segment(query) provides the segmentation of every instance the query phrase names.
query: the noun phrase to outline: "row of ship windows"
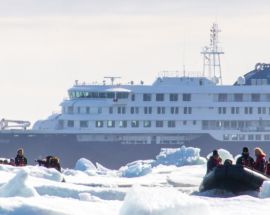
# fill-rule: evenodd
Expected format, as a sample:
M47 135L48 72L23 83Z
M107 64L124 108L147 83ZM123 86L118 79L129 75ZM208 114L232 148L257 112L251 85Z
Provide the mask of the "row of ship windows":
M81 107L76 107L77 111L75 113L79 114L83 113L88 114L101 114L102 112L102 107L96 108L85 107L84 112ZM219 107L217 108L218 114L226 114L230 112L232 114L240 114L241 107ZM169 107L169 113L174 114L178 114L181 112L184 114L192 114L192 107L184 107L181 109L178 107ZM109 114L115 114L113 113L122 114L126 114L128 108L123 106L118 106L120 107L109 107ZM264 107L257 107L257 114L270 114L270 108ZM166 114L167 107L156 107L155 109L155 113L158 114ZM255 113L254 111L255 107L244 107L243 111L245 115L246 114L251 114ZM129 112L131 114L140 114L140 108L138 107L130 107ZM152 107L143 107L143 113L146 114L152 114L154 108ZM70 105L67 109L67 113L69 114L73 114L74 112L74 107ZM65 114L65 109L64 112Z
M76 98L86 98L105 99L116 99L114 100L123 99L128 99L130 93L126 92L97 92L77 91L70 91L69 95L71 99ZM165 94L161 93L154 94L148 93L144 93L143 96L143 101L165 101ZM173 93L169 94L169 101L179 101L181 96L181 101L191 101L191 94L189 93L185 93L180 95L176 93ZM131 94L130 99L131 97L131 101L135 101L136 100L136 96L135 94Z
M116 126L116 124L118 124L117 127L122 128L127 128L129 122L130 127L135 128L141 127L141 126L145 128L149 128L153 127L160 128L166 127L171 128L175 128L176 126L176 121L172 120L166 121L152 121L148 120L140 121L136 120L128 121L125 120L121 121L117 121L117 122L113 120L104 121L98 120L99 121L95 121L95 127L98 128L102 128L106 126L108 128L115 128ZM89 126L89 121L84 120L79 122L80 124L80 128L88 128ZM75 124L74 120L68 120L67 122L67 126L68 128L72 128L76 125ZM192 124L195 125L197 124L197 121L193 120L195 121L192 121ZM183 121L183 125L187 125L188 124L187 121Z
M234 129L249 130L268 130L270 126L270 121L268 120L251 120L247 121L241 120L243 121L231 120L227 120L223 121L219 120L203 120L202 123L202 129L205 130L227 129L231 129L236 130Z
M230 113L233 114L240 114L240 107L229 107L231 108L223 107L218 107L218 114L227 114L227 111L230 110ZM257 108L257 114L270 114L270 108L262 107L257 107L256 110ZM254 109L256 109L253 107L244 107L244 114L252 114L254 113Z
M136 99L136 95L128 92L98 92L76 91L71 91L69 94L71 99L76 98L83 98L106 99L112 99L116 101L119 99L127 99L130 97L131 101L135 101ZM213 100L220 102L258 102L265 101L270 102L270 94L262 94L256 93L248 94L238 93L232 94L222 93L218 93L220 94L215 94L215 99ZM179 94L175 93L170 93L168 99L165 98L165 94L163 93L158 93L154 94L148 93L144 93L142 99L144 101L156 101L160 102L168 100L169 101L191 101L192 99L192 94L190 93Z
M233 94L219 93L221 94L217 94L217 98L214 99L218 101L219 102L270 102L270 94L261 94L257 93L249 94L240 94L242 93L237 94Z
M226 141L246 141L244 140L252 141L256 140L257 141L261 141L263 140L268 141L270 140L270 136L268 133L267 135L255 134L256 135L250 134L247 135L243 134L224 134L223 136L223 140Z
M97 107L91 107L93 108L87 107L84 108L80 107L76 107L76 111L74 111L74 107L73 106L69 106L68 108L67 106L67 113L70 114L75 114L73 113L82 114L82 113L89 114L100 114L103 112L101 107L95 108ZM115 114L113 113L122 114L126 114L127 112L127 107L121 106L117 107L109 107L109 114ZM131 114L140 114L140 108L138 107L130 107L129 112ZM146 114L152 114L153 112L154 107L143 107L143 113ZM156 113L159 114L166 114L166 107L157 107L156 109ZM173 114L179 114L180 112L180 108L178 107L170 107L170 113ZM183 107L183 113L186 114L192 114L192 107ZM63 112L66 113L64 108Z

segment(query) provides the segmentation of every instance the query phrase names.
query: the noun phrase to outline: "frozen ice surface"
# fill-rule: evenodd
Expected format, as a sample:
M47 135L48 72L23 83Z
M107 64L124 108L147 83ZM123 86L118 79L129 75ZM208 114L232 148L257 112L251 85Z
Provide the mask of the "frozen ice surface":
M177 214L178 215L208 214L210 213L210 208L206 201L199 198L189 196L174 189L170 188L165 189L163 188L144 188L135 186L128 192L126 196L122 207L120 211L120 215L173 215Z
M31 197L38 196L38 194L34 187L28 183L27 184L28 175L27 171L23 169L22 169L10 180L5 184L0 187L0 196L3 197L14 197L18 196L25 197Z
M17 167L5 165L0 165L0 215L32 215L36 214L41 215L87 215L91 214L98 215L131 215L135 214L144 215L179 215L183 214L188 215L210 215L214 214L225 215L238 215L257 214L259 209L260 214L268 214L270 210L270 182L265 182L262 187L257 197L252 193L247 193L237 196L227 192L215 190L203 193L198 193L199 186L206 171L206 165L204 162L200 163L201 158L194 149L189 152L190 148L182 148L179 150L166 150L162 152L162 162L156 165L154 160L136 161L129 164L119 170L110 170L97 163L96 167L89 161L85 159L80 159L76 166L76 169L65 169L61 174L55 170L37 166ZM220 153L223 159L230 157L230 153L222 150ZM134 177L122 177L123 173L132 175ZM66 182L61 182L64 177ZM93 174L88 174L91 170Z

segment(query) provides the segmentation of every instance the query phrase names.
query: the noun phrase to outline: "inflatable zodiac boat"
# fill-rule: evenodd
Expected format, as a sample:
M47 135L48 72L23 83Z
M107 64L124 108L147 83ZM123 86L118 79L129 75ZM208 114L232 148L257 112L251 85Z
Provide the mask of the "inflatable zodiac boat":
M262 185L265 180L270 180L270 178L269 178L264 175L245 167L238 165L224 165L216 167L213 171L212 171L205 176L200 187L200 192L202 192L213 189L221 189L229 191L235 193L246 191L258 190Z

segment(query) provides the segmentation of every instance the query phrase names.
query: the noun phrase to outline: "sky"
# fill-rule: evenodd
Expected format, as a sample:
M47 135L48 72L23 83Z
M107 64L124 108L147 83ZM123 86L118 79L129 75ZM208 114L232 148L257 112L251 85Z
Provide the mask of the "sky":
M200 75L202 71L202 57L199 53L203 47L209 44L209 30L213 22L217 22L222 31L220 35L220 43L225 53L221 60L222 65L223 83L231 84L239 77L252 70L257 62L269 63L270 37L270 6L269 1L219 0L77 0L0 0L0 72L1 78L0 89L0 118L22 120L28 120L33 123L39 119L44 119L54 112L60 111L59 105L63 99L67 97L67 90L74 84L75 80L88 83L102 82L104 76L122 76L121 83L126 83L132 80L138 84L141 80L150 85L161 71L178 71L182 74L184 65L188 75Z

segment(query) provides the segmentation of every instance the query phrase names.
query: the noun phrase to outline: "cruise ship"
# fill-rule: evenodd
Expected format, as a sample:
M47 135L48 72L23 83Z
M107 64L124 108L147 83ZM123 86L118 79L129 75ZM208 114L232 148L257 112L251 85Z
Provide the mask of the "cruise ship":
M118 77L106 77L111 81L108 85L105 80L100 84L88 84L76 82L68 91L69 98L60 103L62 109L61 113L51 115L45 120L38 120L31 129L27 129L30 123L23 121L15 121L2 119L1 123L0 138L1 156L14 156L18 147L24 147L27 156L31 158L30 163L36 158L51 154L59 156L64 167L72 167L79 158L84 157L92 161L97 162L109 168L117 168L131 161L142 159L153 159L160 152L161 148L177 148L183 146L199 147L203 156L207 154L216 148L225 148L235 154L239 154L243 146L247 146L251 149L260 145L265 151L270 153L270 64L258 63L252 71L239 78L233 85L222 85L220 58L223 52L219 46L218 39L219 30L217 24L213 24L210 33L211 37L210 44L201 51L204 60L202 76L191 77L177 74L173 75L165 73L157 78L152 85L146 85L142 82L138 84L131 82L127 84L120 84ZM16 128L17 125L23 129Z

